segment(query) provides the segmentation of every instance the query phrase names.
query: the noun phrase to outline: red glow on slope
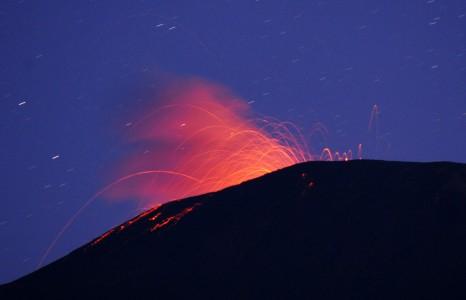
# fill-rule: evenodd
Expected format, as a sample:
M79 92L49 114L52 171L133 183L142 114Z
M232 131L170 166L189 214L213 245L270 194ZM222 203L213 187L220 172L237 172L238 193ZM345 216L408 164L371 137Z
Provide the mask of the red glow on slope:
M91 244L93 246L101 242L109 236L116 230L114 229L112 229L106 232L102 235L93 241Z
M117 173L121 175L90 198L75 212L59 231L45 251L39 262L40 267L61 237L85 209L102 195L112 199L131 199L141 201L141 206L153 208L120 226L109 231L94 241L92 245L98 244L112 234L123 230L156 209L157 204L194 195L216 191L291 165L315 159L322 160L351 160L353 155L351 150L340 153L327 148L323 149L321 155L312 156L300 131L294 124L269 118L251 118L248 104L234 95L226 88L201 80L178 80L157 97L159 104L155 109L146 109L143 117L126 124L128 141L136 149L118 169ZM153 231L172 223L176 223L195 208L192 207L173 216L167 217L152 227ZM317 123L310 132L325 136L327 131L324 125ZM162 218L161 212L148 219L154 222ZM358 148L358 159L362 158L362 144ZM314 187L314 182L310 182L308 188Z
M159 206L150 209L140 214L123 224L106 232L102 235L93 241L91 244L93 246L101 242L112 234L112 233L125 230L126 228L136 222L145 217L156 210Z
M199 80L187 80L171 85L160 97L165 103L144 116L129 129L128 140L134 145L144 145L125 162L120 170L121 174L139 174L147 172L146 176L134 176L125 180L106 192L106 196L113 198L138 199L149 205L183 197L215 191L300 162L308 161L312 158L298 129L291 123L278 121L267 118L251 119L248 105L223 87ZM171 170L172 174L159 174L155 170Z
M197 206L202 205L199 203L197 203L192 206L187 208L186 208L176 215L170 216L160 222L155 224L150 230L152 232L164 227L170 224L175 224L180 221L183 217L192 212ZM153 221L157 220L160 217L161 213L159 213L149 220Z

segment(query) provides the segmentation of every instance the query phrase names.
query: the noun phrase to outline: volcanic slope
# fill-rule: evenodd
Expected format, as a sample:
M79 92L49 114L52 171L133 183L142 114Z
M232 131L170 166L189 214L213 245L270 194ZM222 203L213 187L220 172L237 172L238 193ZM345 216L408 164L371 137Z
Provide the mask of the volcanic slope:
M45 267L0 288L0 299L53 299L94 298L115 299L216 298L248 299L267 298L360 299L466 299L466 165L451 163L411 163L361 160L346 162L312 162L295 165L221 191L171 202L142 214Z

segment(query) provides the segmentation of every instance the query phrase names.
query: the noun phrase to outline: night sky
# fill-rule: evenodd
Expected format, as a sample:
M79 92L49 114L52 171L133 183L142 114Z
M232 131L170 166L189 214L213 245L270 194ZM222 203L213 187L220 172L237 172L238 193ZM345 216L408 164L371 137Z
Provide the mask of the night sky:
M6 282L34 270L42 254L63 225L87 199L108 182L108 172L125 153L120 134L135 118L134 112L150 101L163 86L164 78L201 78L227 87L250 104L255 113L290 121L300 127L314 149L328 146L337 150L355 149L360 142L364 145L363 157L407 161L449 161L466 162L466 4L465 0L381 1L245 1L61 1L5 1L0 8L0 169L0 282ZM131 203L110 203L102 198L89 207L67 231L48 257L47 262L54 260L136 214L142 209ZM328 132L326 139L311 140L312 127L323 123ZM378 105L377 132L367 129L373 105Z

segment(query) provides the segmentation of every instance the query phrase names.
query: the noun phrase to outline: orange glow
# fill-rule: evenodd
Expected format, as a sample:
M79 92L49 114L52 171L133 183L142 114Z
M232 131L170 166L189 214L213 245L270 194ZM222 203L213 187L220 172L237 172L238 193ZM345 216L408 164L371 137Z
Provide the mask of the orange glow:
M127 226L131 225L151 213L159 207L160 206L157 206L153 208L146 211L142 213L125 223Z
M151 207L151 209L122 225L107 232L92 242L94 246L114 233L121 231L155 210L161 203L194 195L213 192L298 163L314 160L341 160L346 161L352 159L352 151L335 152L325 147L320 155L312 156L301 132L294 124L266 117L262 118L252 118L248 103L233 95L227 88L197 79L175 81L158 96L156 108L146 108L143 115L132 122L127 122L125 126L128 145L134 150L125 161L121 163L115 173L121 175L90 198L73 214L56 235L40 259L38 267L41 266L61 237L85 209L97 199L104 196L110 199L123 199L138 200L141 207ZM170 224L175 224L183 217L194 209L196 205L175 215L164 217L160 212L149 218L151 222L157 222L150 230L154 231ZM311 129L311 133L325 136L327 131L324 125L318 123ZM362 157L362 145L358 146L358 158ZM376 106L371 120L376 117L378 110ZM314 188L315 182L309 182L308 187Z
M106 232L98 238L94 240L91 244L93 246L99 243L105 239L112 234L115 230L116 229L112 229Z
M156 109L151 109L128 130L128 141L133 145L144 145L125 162L119 171L123 174L128 174L123 181L119 179L120 183L104 193L108 197L141 200L143 205L149 206L170 200L219 190L285 167L313 159L299 130L292 123L279 121L269 118L252 119L249 108L245 101L240 100L225 88L200 80L187 80L173 84L160 97L165 103ZM157 172L155 170L171 170L171 174ZM131 176L145 173L145 176Z
M166 218L160 222L155 224L150 230L152 232L164 227L170 224L175 224L180 221L183 217L192 212L197 206L201 205L200 203L196 203L191 207L185 208L184 210L177 214ZM153 219L151 217L151 221L155 221L156 220L160 217L161 213L159 213L155 215Z

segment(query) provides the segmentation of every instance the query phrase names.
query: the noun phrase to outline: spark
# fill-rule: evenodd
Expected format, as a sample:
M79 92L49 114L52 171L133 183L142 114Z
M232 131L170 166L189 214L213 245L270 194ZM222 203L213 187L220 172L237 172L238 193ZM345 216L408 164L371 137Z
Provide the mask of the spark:
M23 102L18 103L18 106L22 106L26 104L28 102L24 101L21 101Z
M189 180L197 181L198 180L188 175L178 173L173 171L161 170L146 170L127 175L120 178L111 183L104 187L85 202L68 220L65 224L60 230L49 245L40 259L37 268L41 267L46 259L61 237L87 207L95 201L99 197L109 190L121 183L128 180L135 178L139 176L143 176L153 174L164 174L183 177ZM33 214L26 216L27 219Z
M339 160L346 161L352 159L352 151L338 152L325 148L320 155L312 155L303 135L298 127L292 123L280 121L270 117L252 118L246 101L241 100L224 87L196 79L178 81L169 86L159 97L167 103L154 109L145 109L148 113L126 127L129 144L134 146L135 151L125 161L121 162L116 174L117 178L88 199L70 218L56 235L40 259L38 267L41 266L61 237L87 207L100 197L111 199L134 199L140 201L140 207L152 207L152 209L120 226L109 231L91 243L96 245L113 233L121 231L156 209L161 204L173 200L216 191L298 163L314 160ZM175 224L192 211L200 204L197 204L174 215L164 216L159 212L148 220L156 223L150 231L156 231L170 224Z
M377 130L377 127L378 115L380 114L380 110L378 105L376 104L374 104L372 108L369 120L368 129L368 131L371 131L373 128L374 125L376 128L375 130Z
M152 232L158 230L170 224L175 224L179 222L182 218L193 211L196 207L202 205L199 203L197 203L192 206L184 209L184 210L177 214L169 217L158 223L149 230ZM160 213L156 214L153 219L151 217L151 221L155 221L159 216L160 218Z
M60 158L60 155L58 154L51 157L52 160L56 160L56 159Z
M127 134L129 143L136 146L136 151L120 164L119 175L138 173L142 170L170 170L196 180L188 180L179 176L166 176L166 174L153 174L149 176L142 176L121 182L118 186L106 191L104 196L110 199L135 199L143 206L151 207L156 204L195 195L213 192L298 163L314 160L337 160L346 161L353 158L352 150L340 152L325 147L320 154L311 154L305 138L298 127L290 122L285 122L269 117L253 118L249 105L224 87L201 80L194 79L175 82L161 93L159 101L164 101L165 105L160 104L155 108L143 109L147 113L135 122ZM357 155L359 159L362 155L362 145L359 145ZM137 150L137 145L144 145L144 155L142 150ZM376 104L373 110L373 119L378 111Z
M106 232L98 238L91 243L92 247L93 246L99 243L105 239L112 234L115 230L116 229L112 229Z

